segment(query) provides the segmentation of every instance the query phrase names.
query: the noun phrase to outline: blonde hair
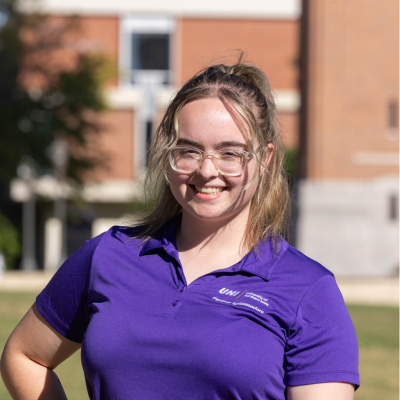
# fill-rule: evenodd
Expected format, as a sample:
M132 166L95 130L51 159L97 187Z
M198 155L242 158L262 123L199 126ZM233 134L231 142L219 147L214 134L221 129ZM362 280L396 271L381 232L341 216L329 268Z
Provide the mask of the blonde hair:
M145 186L155 204L153 210L140 218L141 231L140 236L146 241L153 236L170 220L177 216L181 211L181 207L172 194L168 182L168 152L177 144L179 137L178 116L183 107L191 101L208 98L218 98L241 122L245 122L250 132L248 150L253 154L258 166L258 183L251 201L250 214L242 244L242 250L245 254L252 249L256 250L259 243L271 237L275 246L280 244L279 235L285 236L288 232L289 210L289 194L287 180L283 165L284 161L284 149L278 129L275 103L268 80L262 71L252 64L243 62L239 62L233 65L220 64L207 67L190 79L178 92L172 100L152 139L149 155L148 171ZM262 160L268 160L268 144L273 144L274 148L272 157L267 167L264 166Z

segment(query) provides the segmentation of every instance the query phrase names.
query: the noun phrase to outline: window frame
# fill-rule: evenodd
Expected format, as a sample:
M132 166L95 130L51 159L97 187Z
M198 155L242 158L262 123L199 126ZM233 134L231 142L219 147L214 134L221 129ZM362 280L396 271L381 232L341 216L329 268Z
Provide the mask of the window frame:
M172 66L173 60L173 36L175 29L175 20L172 16L154 15L150 16L142 15L130 15L121 17L120 24L119 51L120 86L134 86L150 80L162 80L162 77L166 77L164 85L171 85L174 79ZM131 68L132 52L132 34L169 34L169 53L168 57L169 69L167 70L135 70ZM134 73L137 77L137 82L133 82L132 76Z

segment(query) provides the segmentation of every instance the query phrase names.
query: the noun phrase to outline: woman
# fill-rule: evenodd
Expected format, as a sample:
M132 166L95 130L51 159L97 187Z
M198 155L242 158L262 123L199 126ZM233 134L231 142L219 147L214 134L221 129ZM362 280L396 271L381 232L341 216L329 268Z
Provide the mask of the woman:
M52 370L82 345L82 362L90 399L258 399L325 400L352 399L355 386L359 385L357 368L358 356L355 332L341 296L331 273L287 244L280 235L285 232L288 203L288 190L283 168L283 149L277 129L274 101L266 76L253 65L240 62L233 66L218 65L207 68L187 82L172 101L154 137L150 153L149 180L157 191L155 209L135 228L116 227L88 242L66 261L10 337L3 354L1 367L4 382L15 399L66 399L62 388Z

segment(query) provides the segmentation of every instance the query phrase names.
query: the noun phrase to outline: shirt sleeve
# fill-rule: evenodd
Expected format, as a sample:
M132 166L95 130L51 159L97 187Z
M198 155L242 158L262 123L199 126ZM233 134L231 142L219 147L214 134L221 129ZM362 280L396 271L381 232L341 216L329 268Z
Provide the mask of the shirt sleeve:
M358 361L358 348L355 330L347 310L342 296L333 276L329 275L322 278L312 286L304 296L298 308L296 318L290 329L285 350L285 386L292 386L328 382L347 382L359 386Z
M86 241L84 245L69 257L58 270L45 288L36 298L36 304L38 309L41 314L52 327L62 335L68 339L75 342L81 343L89 321L89 311L87 305L87 293L90 277L91 266L93 255L103 234L91 240Z

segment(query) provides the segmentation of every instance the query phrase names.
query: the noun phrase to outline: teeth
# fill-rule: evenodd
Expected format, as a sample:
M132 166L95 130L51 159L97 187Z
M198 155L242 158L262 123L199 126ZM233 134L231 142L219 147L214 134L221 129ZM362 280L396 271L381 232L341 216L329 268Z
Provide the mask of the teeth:
M211 194L215 194L220 192L224 189L221 187L217 187L215 188L211 187L207 187L195 186L195 188L198 192L202 193Z

